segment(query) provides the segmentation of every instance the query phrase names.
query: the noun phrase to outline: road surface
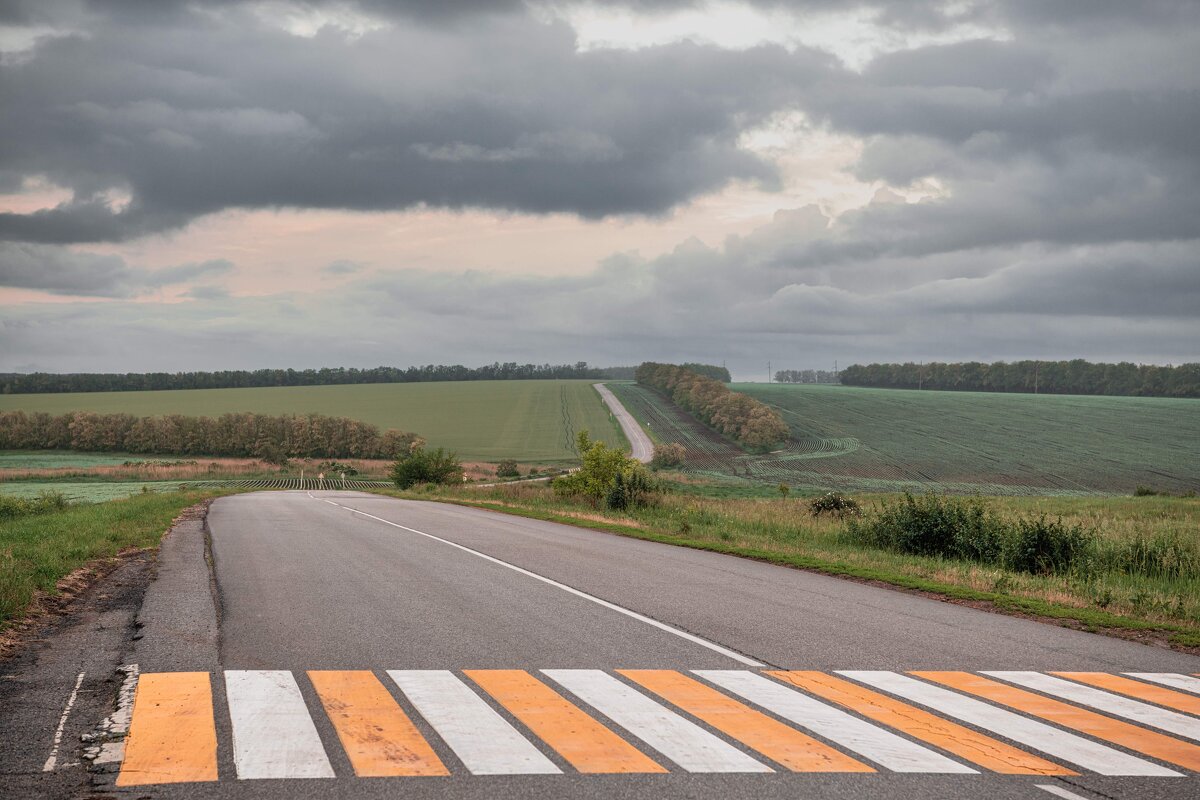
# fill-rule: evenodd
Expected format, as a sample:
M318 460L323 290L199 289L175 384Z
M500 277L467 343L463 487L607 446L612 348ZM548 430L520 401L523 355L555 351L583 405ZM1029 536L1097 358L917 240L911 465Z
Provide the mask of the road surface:
M634 418L615 396L608 387L603 384L594 384L594 386L616 418L631 446L632 450L631 454L634 459L642 463L649 463L653 456L653 443L649 437Z
M1200 658L772 565L473 509L354 493L292 491L237 495L214 501L208 519L212 573L205 559L202 531L169 541L139 618L143 635L131 656L140 671L121 771L104 796L183 798L411 797L416 798L794 798L799 797L1186 798L1200 792Z

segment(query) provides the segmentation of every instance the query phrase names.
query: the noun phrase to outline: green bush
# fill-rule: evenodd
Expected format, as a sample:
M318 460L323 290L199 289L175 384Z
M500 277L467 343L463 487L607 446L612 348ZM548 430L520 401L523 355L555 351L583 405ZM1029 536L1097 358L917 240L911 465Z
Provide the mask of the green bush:
M930 494L917 499L907 493L899 503L885 505L872 517L848 521L845 536L854 542L910 554L966 560L996 565L1016 571L1040 574L1059 574L1086 568L1097 546L1095 534L1079 525L1068 526L1060 520L1050 521L1043 517L1005 521L978 499L948 498Z
M393 482L401 489L407 489L416 484L452 484L461 483L463 479L463 469L455 454L440 447L435 450L429 451L419 446L400 454L394 463L390 475Z
M497 466L496 473L497 477L518 477L520 474L517 462L512 459L506 459L500 461Z
M576 471L553 480L552 486L556 494L563 496L582 496L597 506L602 502L609 508L620 510L649 504L651 497L662 490L661 484L650 475L646 467L616 448L610 447L599 441L592 441L584 430L577 435L577 447L581 455L582 467Z
M1036 574L1060 574L1068 572L1073 568L1080 567L1093 546L1094 536L1078 525L1072 526L1065 525L1061 520L1049 521L1044 516L1034 519L1019 519L1007 537L1005 551L1003 555L1003 565L1011 570Z

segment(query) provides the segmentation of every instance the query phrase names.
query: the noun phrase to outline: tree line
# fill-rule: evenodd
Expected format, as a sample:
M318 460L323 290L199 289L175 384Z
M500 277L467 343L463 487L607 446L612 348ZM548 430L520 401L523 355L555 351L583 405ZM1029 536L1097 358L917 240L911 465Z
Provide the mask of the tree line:
M633 368L593 368L583 361L567 365L500 363L471 368L460 365L430 365L401 368L383 366L365 369L351 368L230 370L213 372L95 373L54 374L50 373L0 373L0 393L10 394L235 388L488 380L567 379L616 379L612 371L628 370L631 378Z
M139 417L126 414L104 414L77 412L55 415L40 412L0 411L0 449L64 449L88 451L262 458L277 464L289 458L394 458L423 443L416 434L391 429L381 432L377 426L353 419L312 414L275 416L251 413L229 413L215 418L174 415Z
M839 382L838 377L839 373L831 371L807 369L805 370L780 370L775 372L774 378L777 383L800 384L835 384Z
M638 367L636 377L638 383L660 391L677 405L689 412L714 429L752 450L765 450L789 437L791 431L776 410L747 395L731 391L723 382L681 366L647 362Z
M1138 365L1131 363L1093 363L1080 359L1066 361L1039 361L993 362L874 364L849 366L840 372L842 384L864 387L1062 394L1184 397L1200 397L1200 363L1189 363L1176 366Z

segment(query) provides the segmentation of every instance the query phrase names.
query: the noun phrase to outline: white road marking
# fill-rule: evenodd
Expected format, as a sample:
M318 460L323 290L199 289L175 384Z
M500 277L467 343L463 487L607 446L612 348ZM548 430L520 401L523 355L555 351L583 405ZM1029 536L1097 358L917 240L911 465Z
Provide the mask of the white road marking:
M1045 724L1031 720L958 693L892 672L839 670L839 674L931 708L945 715L971 724L1103 775L1118 776L1181 776L1179 773Z
M333 778L334 774L295 678L290 671L253 671L231 670L225 672L225 684L232 727L234 761L239 779L294 778Z
M1165 709L1064 679L1031 671L988 671L984 674L1103 711L1107 713L1196 740L1200 740L1200 719Z
M794 689L757 674L743 671L695 670L695 674L831 741L897 772L970 774L978 771L942 755L812 698Z
M646 616L549 578L452 541L399 524L323 498L313 498L351 511L367 518L410 532L417 534L453 547L547 584L612 610L716 652L747 666L761 668L767 665L717 644Z
M561 770L518 732L515 728L478 696L451 672L443 670L389 670L388 674L417 709L474 775L539 774L561 774Z
M80 687L86 672L80 672L76 680L58 724L53 739L52 750L43 767L43 772L52 772L56 767L58 755L66 722L76 701Z
M123 672L125 676L118 694L117 705L113 713L104 719L93 733L84 739L93 743L86 747L83 752L85 758L91 761L93 765L120 764L124 760L125 741L130 729L133 705L140 673L139 664L127 664L118 668L117 672Z
M1124 674L1131 677L1194 693L1200 694L1200 678L1178 673L1138 673L1130 672Z
M1066 800L1089 800L1087 798L1055 785L1043 784L1035 784L1034 787L1063 798Z
M640 739L689 772L730 773L774 772L775 771L601 670L573 669L552 669L541 671Z

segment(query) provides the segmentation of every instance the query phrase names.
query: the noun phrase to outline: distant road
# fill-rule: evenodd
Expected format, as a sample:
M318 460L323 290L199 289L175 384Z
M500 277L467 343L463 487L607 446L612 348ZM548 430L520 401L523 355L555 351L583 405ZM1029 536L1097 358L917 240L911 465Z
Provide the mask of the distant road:
M653 456L653 443L638 423L606 386L598 383L594 385L606 404L616 417L632 448L632 457L642 463L649 463Z

